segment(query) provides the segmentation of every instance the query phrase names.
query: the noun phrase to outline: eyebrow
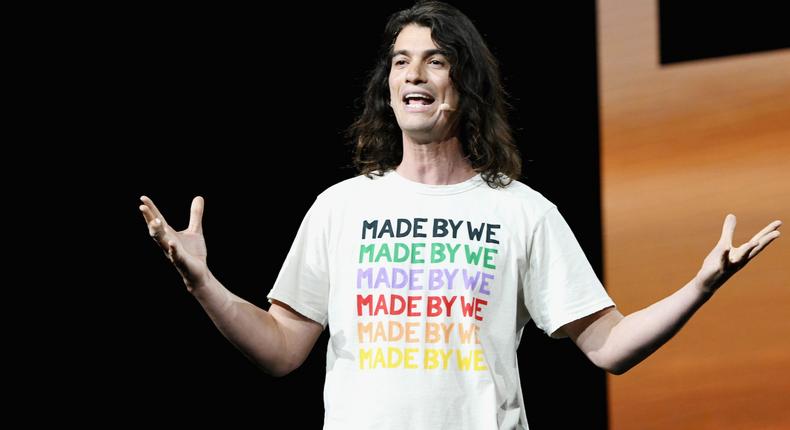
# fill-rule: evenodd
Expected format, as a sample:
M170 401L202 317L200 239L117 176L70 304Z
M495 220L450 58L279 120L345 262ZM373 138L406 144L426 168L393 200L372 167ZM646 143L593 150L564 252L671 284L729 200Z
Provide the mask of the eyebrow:
M446 56L445 51L444 51L440 49L431 49L423 51L423 52L425 56L430 56L438 54L445 56ZM399 55L402 55L411 56L411 52L407 50L399 50L392 53L391 58L393 58Z

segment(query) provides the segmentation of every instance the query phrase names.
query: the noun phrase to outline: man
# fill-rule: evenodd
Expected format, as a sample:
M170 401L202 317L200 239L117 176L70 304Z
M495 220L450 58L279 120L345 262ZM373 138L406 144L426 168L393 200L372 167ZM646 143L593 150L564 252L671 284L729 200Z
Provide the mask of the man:
M301 365L327 324L330 328L325 389L324 429L528 429L517 369L516 352L524 325L531 319L552 338L570 337L594 364L616 375L627 371L665 343L720 286L778 236L779 220L770 224L743 246L732 248L735 217L728 214L719 243L707 257L696 277L674 294L638 312L623 317L601 285L556 206L517 179L521 164L504 117L504 100L496 63L472 23L456 8L437 2L422 2L393 16L387 24L385 45L366 92L365 111L352 127L356 147L355 162L361 174L328 188L318 196L304 218L268 298L272 304L267 312L231 294L208 270L202 231L203 198L193 199L189 228L180 232L173 231L147 196L140 207L151 234L180 272L188 290L195 296L222 333L269 374L282 377Z

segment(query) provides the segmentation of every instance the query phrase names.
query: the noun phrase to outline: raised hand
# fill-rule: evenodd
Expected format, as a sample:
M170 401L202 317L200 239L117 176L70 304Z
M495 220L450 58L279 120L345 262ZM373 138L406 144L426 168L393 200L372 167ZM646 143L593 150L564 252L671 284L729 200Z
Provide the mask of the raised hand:
M187 288L191 292L196 288L206 284L210 276L206 261L207 251L202 228L202 219L204 207L204 199L199 196L194 198L191 205L190 220L189 225L185 230L177 231L168 224L151 199L143 195L140 199L144 203L138 207L143 215L148 226L149 234L161 248L167 257L175 266L181 275Z
M728 214L725 219L720 240L704 260L703 265L697 275L697 279L703 291L713 293L732 276L742 268L774 240L781 234L777 229L781 226L782 222L778 220L772 222L755 235L747 242L737 247L733 247L732 242L737 218L732 214Z

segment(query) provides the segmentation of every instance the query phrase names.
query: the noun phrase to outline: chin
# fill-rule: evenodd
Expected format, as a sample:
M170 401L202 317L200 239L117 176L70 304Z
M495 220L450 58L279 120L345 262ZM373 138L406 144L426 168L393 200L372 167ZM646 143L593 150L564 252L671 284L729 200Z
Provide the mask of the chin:
M432 134L434 130L429 126L416 126L408 124L405 124L400 126L402 132L409 134L409 135L420 136L424 137Z
M400 128L404 131L419 132L424 132L431 129L434 125L429 121L425 119L413 118L408 119L403 121L398 122Z

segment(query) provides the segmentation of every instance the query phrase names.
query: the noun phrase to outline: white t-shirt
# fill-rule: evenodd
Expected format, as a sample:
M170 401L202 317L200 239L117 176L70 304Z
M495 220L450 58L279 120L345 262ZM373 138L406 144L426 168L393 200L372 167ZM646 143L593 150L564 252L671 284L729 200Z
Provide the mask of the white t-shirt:
M491 189L479 175L453 185L429 185L411 181L391 169L382 177L360 175L335 184L320 194L307 212L268 298L278 300L330 330L324 392L324 430L499 430L528 429L515 354L526 322L533 319L538 327L554 338L566 337L554 331L563 325L614 304L589 264L571 230L553 203L526 185L515 180L504 188Z

